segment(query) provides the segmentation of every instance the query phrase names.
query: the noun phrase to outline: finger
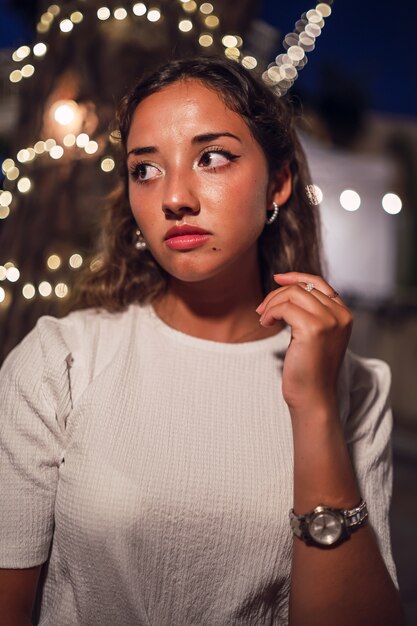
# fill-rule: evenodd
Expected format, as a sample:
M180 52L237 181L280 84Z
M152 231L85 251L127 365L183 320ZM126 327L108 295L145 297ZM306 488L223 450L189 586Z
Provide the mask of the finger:
M307 312L312 315L324 325L329 325L334 326L334 324L339 322L340 310L340 306L334 310L327 306L327 303L323 304L318 297L313 296L312 293L307 292L301 285L297 284L275 292L271 296L266 303L261 315L261 324L265 321L268 323L272 321L272 312L275 307L288 302L295 304ZM326 296L320 294L321 298L326 300Z
M261 317L260 322L263 327L273 326L276 322L281 320L287 323L292 329L311 327L316 320L316 317L301 307L290 301L285 301L285 302L272 306L266 315Z
M274 279L278 284L285 285L297 283L313 284L315 289L323 293L331 301L346 308L346 306L340 296L321 276L298 272L288 272L281 274L275 274Z

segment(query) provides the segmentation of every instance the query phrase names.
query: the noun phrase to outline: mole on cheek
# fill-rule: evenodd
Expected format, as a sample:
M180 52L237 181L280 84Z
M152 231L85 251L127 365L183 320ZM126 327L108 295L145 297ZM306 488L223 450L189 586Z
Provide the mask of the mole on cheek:
M221 251L221 249L219 248L213 247L212 250L215 251Z

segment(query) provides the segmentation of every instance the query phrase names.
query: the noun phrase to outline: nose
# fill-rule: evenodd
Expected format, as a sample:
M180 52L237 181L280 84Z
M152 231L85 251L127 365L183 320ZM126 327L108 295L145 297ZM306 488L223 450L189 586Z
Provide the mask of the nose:
M167 218L177 218L187 214L198 214L200 210L200 205L198 196L191 180L190 174L177 170L166 177L162 209Z

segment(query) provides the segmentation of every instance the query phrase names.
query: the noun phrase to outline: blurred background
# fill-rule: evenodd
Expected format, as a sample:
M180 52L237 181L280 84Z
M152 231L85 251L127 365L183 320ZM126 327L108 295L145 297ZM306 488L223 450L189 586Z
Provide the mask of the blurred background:
M378 0L334 2L255 0L144 0L62 0L53 4L39 0L0 0L0 279L0 362L33 326L40 314L62 315L81 267L89 262L92 272L101 259L91 257L103 200L117 179L116 146L110 134L114 106L122 94L144 71L174 56L225 54L261 75L273 89L290 93L300 114L299 129L313 176L312 201L320 204L328 278L354 310L355 322L351 346L358 354L385 359L393 369L392 402L394 413L394 491L392 513L392 538L402 596L409 626L417 624L417 521L417 89L414 48L417 2L405 0L400 5Z

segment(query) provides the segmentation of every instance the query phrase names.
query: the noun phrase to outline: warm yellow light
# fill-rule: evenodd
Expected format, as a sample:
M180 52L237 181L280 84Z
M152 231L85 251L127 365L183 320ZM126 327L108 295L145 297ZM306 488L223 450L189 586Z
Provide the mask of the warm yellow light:
M12 201L13 197L10 191L3 191L1 192L0 193L0 206L2 207L6 207L10 205Z
M101 169L105 172L109 172L113 170L115 166L115 164L114 160L110 157L106 157L102 159L101 164Z
M44 153L46 149L45 144L45 142L40 140L41 141L36 142L34 146L34 150L37 155Z
M192 30L193 26L192 22L189 20L181 20L178 25L179 30L183 32L188 32Z
M212 45L213 43L213 37L209 34L201 34L199 38L199 44L203 47L208 47Z
M63 33L67 33L71 31L72 31L74 25L73 24L70 19L65 19L61 21L59 25L60 29Z
M1 303L5 300L6 294L5 290L1 287L0 288L0 303Z
M241 61L243 66L248 69L254 69L257 65L257 61L255 57L251 56L244 56Z
M27 161L30 161L34 159L36 155L35 150L32 148L30 146L27 150L28 152L28 156Z
M103 21L107 20L110 17L111 13L108 7L102 7L97 10L97 18Z
M11 158L7 158L3 161L2 166L2 170L5 174L6 173L15 166L15 162Z
M52 288L51 284L47 281L43 281L38 285L38 290L41 296L46 297L50 296L52 292Z
M31 188L31 183L30 179L26 177L22 177L22 178L18 180L17 185L18 190L22 193L27 193Z
M14 166L15 167L10 168L6 173L6 176L8 180L15 180L18 178L19 174L20 173L18 168Z
M393 215L397 214L401 211L402 207L402 202L400 198L397 194L392 193L388 193L383 196L382 200L382 204L384 211L388 213Z
M56 143L55 139L51 138L48 138L44 143L46 151L50 151L56 144Z
M41 33L45 33L48 32L49 28L49 24L44 24L46 23L39 22L36 27L37 32Z
M98 149L98 143L95 141L91 140L85 145L84 149L87 154L94 154Z
M72 269L77 269L82 266L83 260L82 256L78 253L75 253L70 256L69 260L69 264Z
M356 191L347 189L342 192L340 196L340 203L343 208L348 211L355 211L360 208L361 203L361 199L359 195Z
M126 18L127 17L127 13L126 9L120 7L115 9L113 14L116 20L122 20Z
M325 16L326 18L330 16L332 11L331 7L326 3L320 3L315 6L316 11L324 18Z
M51 109L51 112L56 122L63 126L67 126L74 122L75 118L79 112L79 108L76 102L71 100L65 101L59 101L54 104Z
M19 162L23 163L29 160L30 155L28 150L26 149L22 149L17 153L17 157L16 157Z
M30 54L31 50L30 50L29 46L25 45L24 46L20 46L14 53L18 60L22 60L25 58Z
M227 47L225 50L225 56L231 59L233 59L235 60L239 58L240 54L240 52L238 48L236 47Z
M47 262L47 267L51 270L53 271L57 269L61 266L61 259L58 255L54 254L53 254L48 257Z
M71 21L75 24L81 23L83 19L83 14L79 11L74 11L70 16Z
M56 145L51 148L49 152L50 157L56 160L61 159L64 153L64 150L62 146Z
M23 77L27 78L33 75L33 74L35 70L34 66L30 64L25 64L21 69L21 73Z
M18 281L20 277L20 273L17 267L9 267L6 271L6 279L11 282L16 282Z
M40 57L44 56L46 54L47 50L47 45L42 42L38 42L33 48L33 52L35 56Z
M60 12L60 8L57 4L53 4L48 7L47 11L53 15L53 16L57 16Z
M89 137L88 134L84 133L80 133L76 138L76 144L78 147L83 148L87 145L89 141Z
M103 261L101 257L94 257L90 263L89 268L91 272L95 272L99 270L102 266L103 265Z
M149 10L147 14L147 19L151 22L156 22L161 18L161 14L159 10L154 8Z
M65 298L68 294L69 290L67 285L65 283L61 282L55 286L55 295L59 298Z
M10 212L10 210L9 206L0 206L0 219L5 219L9 216Z
M147 9L145 4L140 2L141 3L136 3L132 8L133 13L138 16L142 16L146 14Z
M225 47L232 48L237 46L238 41L235 35L225 35L222 39L222 43Z
M200 6L200 10L202 13L207 15L213 12L214 8L212 4L210 3L205 2Z
M194 0L190 0L183 4L183 10L188 13L192 13L196 11L197 9L197 4Z
M0 265L0 281L4 281L6 278L7 270L5 266Z
M209 28L215 28L219 26L219 19L217 16L213 15L210 15L206 17L204 21L206 26Z
M51 12L47 11L48 12L43 13L40 18L40 22L46 26L49 27L53 20L54 20L54 16Z
M20 81L22 78L22 74L20 70L14 70L10 73L9 78L10 82L15 83L20 82Z
M76 142L76 138L74 134L70 133L66 135L65 135L63 139L63 143L66 147L70 147L74 146Z
M32 299L35 295L36 291L34 285L30 283L27 283L23 286L22 291L22 295L23 295L25 299Z

